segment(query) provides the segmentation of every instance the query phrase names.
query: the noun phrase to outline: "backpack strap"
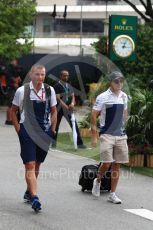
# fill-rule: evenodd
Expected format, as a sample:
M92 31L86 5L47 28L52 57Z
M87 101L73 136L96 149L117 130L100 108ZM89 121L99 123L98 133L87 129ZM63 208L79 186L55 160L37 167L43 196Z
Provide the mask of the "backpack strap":
M24 99L28 97L26 96L30 96L30 84L29 83L25 83L24 86ZM44 86L46 94L46 98L50 101L51 93L51 89L49 85L45 83L44 82Z
M30 97L30 87L29 83L25 83L24 86L24 91L23 102L22 107L20 111L20 115L22 113L24 108L25 108L25 105L27 100L28 94Z
M25 104L27 101L27 97L30 97L30 84L29 83L25 83L24 86L24 92L23 103L21 111L22 113L24 106L25 108ZM51 98L51 90L49 85L45 83L44 82L44 86L46 94L46 101L47 99L50 104Z
M31 97L30 96L30 83L25 83L24 86L24 101L26 99L27 101L27 96Z
M51 89L49 85L45 83L44 82L44 86L46 94L46 98L50 101L51 95Z

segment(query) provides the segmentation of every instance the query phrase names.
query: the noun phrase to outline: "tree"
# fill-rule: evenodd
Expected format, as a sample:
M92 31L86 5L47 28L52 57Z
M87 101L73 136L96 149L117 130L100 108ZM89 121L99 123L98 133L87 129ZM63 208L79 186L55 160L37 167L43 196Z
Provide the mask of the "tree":
M124 2L125 2L133 8L142 18L143 19L144 19L146 23L152 23L153 25L153 10L152 6L153 2L152 0L139 0L142 5L143 5L145 9L145 13L141 12L138 8L134 3L131 2L133 1L128 0L124 0Z
M32 25L34 14L36 13L36 9L35 8L36 4L34 0L1 0L0 3L0 60L4 62L9 62L16 58L20 57L22 54L26 54L27 53L31 50L32 46L32 42L30 41L31 35L26 29L27 26ZM19 42L19 39L23 39L24 43Z

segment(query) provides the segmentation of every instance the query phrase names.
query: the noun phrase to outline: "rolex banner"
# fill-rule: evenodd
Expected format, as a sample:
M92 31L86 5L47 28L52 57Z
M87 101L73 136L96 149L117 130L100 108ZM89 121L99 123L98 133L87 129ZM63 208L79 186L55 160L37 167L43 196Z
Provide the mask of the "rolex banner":
M136 59L136 51L135 53L136 45L137 25L137 17L135 16L129 16L115 15L111 15L109 19L109 56L112 61L119 60L125 60L132 61Z

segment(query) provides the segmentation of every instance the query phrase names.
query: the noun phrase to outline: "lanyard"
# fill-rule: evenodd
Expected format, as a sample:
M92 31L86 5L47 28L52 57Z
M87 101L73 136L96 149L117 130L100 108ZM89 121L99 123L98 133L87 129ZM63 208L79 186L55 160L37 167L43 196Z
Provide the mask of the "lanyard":
M44 96L44 92L42 88L42 94L41 98L33 88L33 91L37 97L38 98L42 101L43 101Z
M66 83L65 85L61 83L63 82L60 81L59 82L62 86L64 89L66 94L68 94L69 90L68 84Z
M65 99L67 103L69 99L69 87L67 83L64 85L65 84L61 84L63 83L59 81L59 82L62 86L64 88L65 94Z

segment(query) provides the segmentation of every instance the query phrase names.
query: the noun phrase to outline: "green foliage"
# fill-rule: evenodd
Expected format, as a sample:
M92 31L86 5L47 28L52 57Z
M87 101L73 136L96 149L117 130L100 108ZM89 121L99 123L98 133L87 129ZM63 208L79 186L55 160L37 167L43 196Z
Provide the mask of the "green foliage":
M33 17L36 12L35 6L36 6L33 0L1 0L0 3L0 13L1 11L0 18L0 59L4 61L8 61L8 62L22 55L27 53L31 50L32 46L32 42L28 40L31 38L31 34L26 31L26 27L33 24ZM19 39L23 39L25 41L24 45L19 42Z
M82 121L79 121L79 128L90 128L91 124L91 113L87 113L84 117Z
M106 56L108 56L108 40L107 36L101 36L100 38L99 36L99 41L98 42L94 42L92 45L92 47L94 47L97 52L102 54Z
M136 155L143 154L143 146L141 145L136 145L132 143L133 144L129 144L128 146L129 150L129 155L132 156Z
M72 133L59 133L58 135L57 144L57 148L65 152L70 152L68 153L74 154L88 158L92 158L92 159L100 161L99 160L99 143L96 148L93 149L91 145L91 138L89 137L84 137L83 140L84 144L88 147L85 149L77 149L77 151L75 151L74 146L72 135Z
M101 81L99 83L99 85L97 89L95 90L91 90L93 91L89 92L89 96L88 94L90 100L95 99L96 99L97 96L103 92L108 88L108 81L106 80L105 79L102 75L101 79L100 77Z
M132 167L131 169L130 167L130 172L132 172L147 176L153 177L153 168L143 167ZM124 167L126 169L128 169L128 167L124 165L121 166Z
M129 141L133 141L131 142L137 144L139 143L146 144L153 144L153 132L152 134L153 126L153 121L152 117L153 111L153 91L137 89L133 94L131 104L131 111L128 122L127 127L127 132L129 137Z
M136 78L140 79L140 87L145 86L152 78L153 80L153 73L152 69L153 57L152 52L153 54L153 40L151 39L153 36L153 27L152 27L145 25L138 27L137 40L136 49L136 53L137 57L136 61L130 62L125 61L121 61L117 63L119 68L121 68L122 71L125 75L126 77L127 73L133 77L131 78Z
M88 128L88 130L91 126L91 112L87 113L84 117L82 121L79 121L79 128ZM101 126L100 125L99 122L99 118L97 118L97 127Z

